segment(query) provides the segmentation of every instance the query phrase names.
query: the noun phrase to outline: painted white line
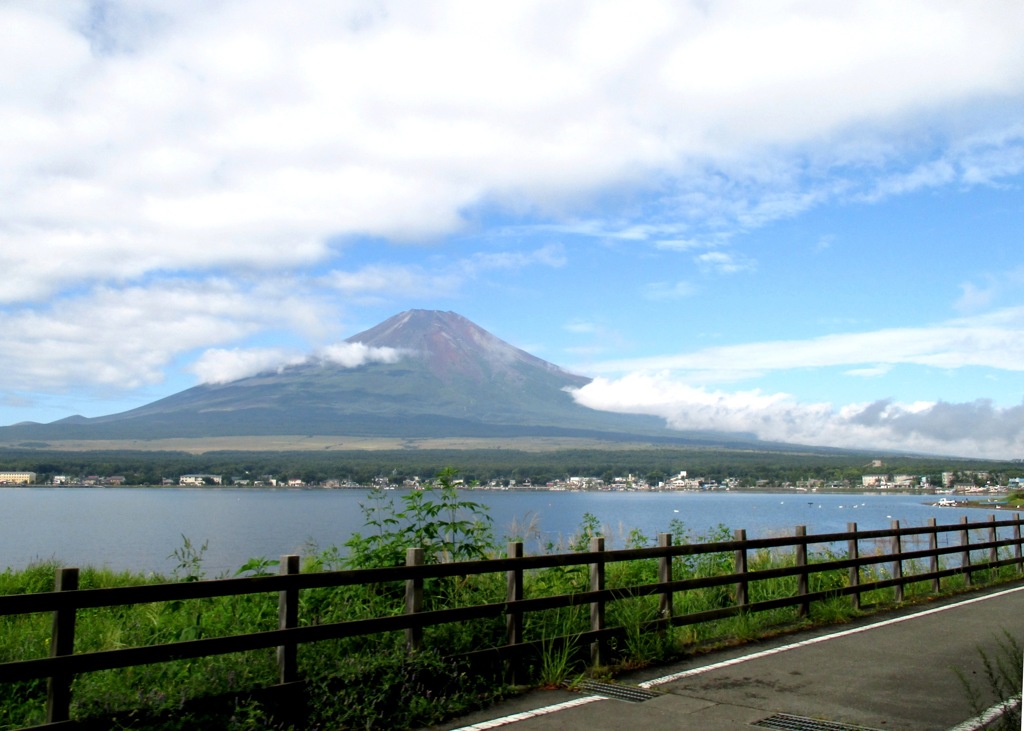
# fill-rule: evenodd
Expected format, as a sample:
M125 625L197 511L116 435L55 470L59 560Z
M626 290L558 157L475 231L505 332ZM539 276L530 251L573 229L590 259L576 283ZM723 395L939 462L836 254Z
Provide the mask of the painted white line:
M970 719L952 728L948 731L979 731L1008 712L1013 710L1021 705L1021 697L1018 696L994 705L975 718Z
M500 718L487 721L453 730L454 731L483 731L511 724L531 718L541 716L584 705L597 701L602 701L607 699L601 696L585 696L580 698Z
M1024 585L991 594L966 600L879 622L822 636L775 648L687 670L639 683L639 687L648 688L720 669L771 656L785 652L900 623L1018 592L1024 590Z

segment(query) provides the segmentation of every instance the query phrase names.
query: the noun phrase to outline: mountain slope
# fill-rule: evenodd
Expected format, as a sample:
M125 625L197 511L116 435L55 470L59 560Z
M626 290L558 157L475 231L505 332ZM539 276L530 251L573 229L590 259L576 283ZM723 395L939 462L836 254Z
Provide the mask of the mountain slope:
M401 438L457 437L568 436L608 439L650 438L684 441L686 435L668 430L654 417L600 412L576 404L567 390L585 385L590 379L573 374L510 345L456 313L412 309L348 339L348 344L359 344L379 360L348 368L323 358L222 384L203 384L131 411L90 419L75 417L45 425L19 425L0 429L0 439L150 439L184 437L292 435L375 436Z

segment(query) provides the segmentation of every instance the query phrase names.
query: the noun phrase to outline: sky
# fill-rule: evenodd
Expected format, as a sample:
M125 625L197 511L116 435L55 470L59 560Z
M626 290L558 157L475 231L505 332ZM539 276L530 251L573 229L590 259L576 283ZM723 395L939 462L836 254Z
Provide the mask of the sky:
M673 428L744 431L770 441L1004 459L1024 458L1024 5L1016 0L860 2L653 0L638 4L550 0L507 3L283 0L3 0L0 14L0 425L120 412L205 382L223 382L315 356L350 365L384 355L347 346L343 340L409 308L455 311L514 345L594 381L573 395L592 408L659 415Z

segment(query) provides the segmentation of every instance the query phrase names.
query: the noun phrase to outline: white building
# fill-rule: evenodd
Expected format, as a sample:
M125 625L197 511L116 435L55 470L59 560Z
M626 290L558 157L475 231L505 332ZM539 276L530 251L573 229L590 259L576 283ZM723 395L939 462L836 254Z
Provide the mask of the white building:
M213 484L220 485L223 483L223 476L219 475L201 474L188 474L179 476L179 485L201 486L207 484L207 479L211 480Z

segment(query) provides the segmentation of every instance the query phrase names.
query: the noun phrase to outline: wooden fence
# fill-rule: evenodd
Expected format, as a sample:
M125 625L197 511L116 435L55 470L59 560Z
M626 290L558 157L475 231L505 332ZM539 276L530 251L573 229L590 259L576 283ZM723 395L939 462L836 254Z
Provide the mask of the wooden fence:
M524 658L535 657L541 642L523 640L523 616L530 612L577 606L590 606L590 629L571 638L590 649L592 663L604 665L609 661L609 641L624 636L627 628L606 626L607 604L634 597L658 596L661 616L643 626L644 631L656 631L792 606L805 616L814 602L846 596L856 609L867 591L892 588L895 601L902 601L907 584L930 581L930 590L939 593L943 579L957 575L970 588L975 572L1012 566L1018 575L1024 571L1020 515L970 524L965 516L958 524L903 527L896 520L888 530L859 531L853 522L844 533L808 535L804 527L796 527L795 536L749 539L738 529L731 541L673 546L671 534L660 534L657 547L606 551L603 537L592 538L588 552L524 557L522 543L510 543L507 558L453 563L423 564L424 549L409 549L405 567L300 574L298 556L283 556L279 575L128 587L78 590L78 569L59 569L54 592L0 596L0 615L53 613L50 656L0 664L0 683L48 678L47 728L70 727L71 680L75 674L276 647L280 685L300 683L295 650L299 644L403 630L410 650L422 648L425 627L504 615L507 629L506 644L472 653L476 660L507 664L513 674ZM80 609L180 601L269 592L279 593L279 630L75 654L75 615ZM300 625L299 593L313 588L380 584L405 581L405 613L322 625ZM507 598L502 602L424 612L424 581L434 578L499 573L507 574ZM524 572L567 566L589 566L589 590L568 595L524 597ZM657 583L606 589L605 567L616 562L648 560L658 563ZM673 580L673 560L709 554L731 555L733 572L714 576ZM732 605L677 616L673 597L678 593L718 586L731 588ZM792 595L758 602L749 601L752 583L795 576L796 591ZM754 571L748 569L751 553L766 550L792 552L793 560L780 567ZM823 591L810 591L810 577L818 572L848 572L844 586ZM809 558L809 546L826 546L827 550Z

